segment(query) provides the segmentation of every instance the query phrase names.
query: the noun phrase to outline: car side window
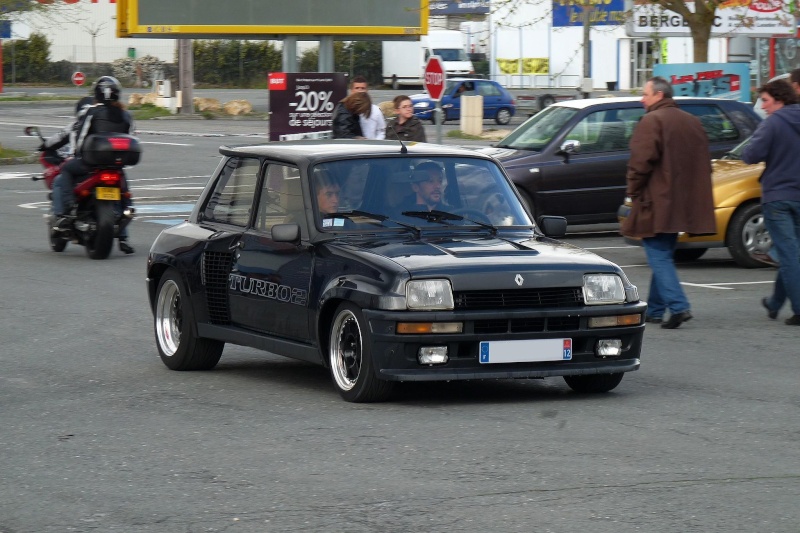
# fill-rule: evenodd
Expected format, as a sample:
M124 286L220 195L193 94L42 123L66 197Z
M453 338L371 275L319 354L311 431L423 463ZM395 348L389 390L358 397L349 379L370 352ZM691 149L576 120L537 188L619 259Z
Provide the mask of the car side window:
M231 157L226 162L215 185L214 190L203 212L203 220L207 221L246 227L249 223L254 201L260 166L260 159Z
M300 173L298 168L281 164L269 164L266 169L265 176L260 193L255 228L260 231L268 232L275 224L295 223L301 226L301 234L308 235L301 184Z
M485 96L501 96L501 91L495 86L490 83L478 83L477 86L479 94Z
M685 105L680 108L698 117L707 133L710 142L714 142L735 140L740 138L740 133L733 122L718 106L712 105Z
M565 140L578 140L581 144L580 153L592 153L627 150L632 132L639 119L644 113L644 109L606 109L589 114L576 124L574 128L566 135Z

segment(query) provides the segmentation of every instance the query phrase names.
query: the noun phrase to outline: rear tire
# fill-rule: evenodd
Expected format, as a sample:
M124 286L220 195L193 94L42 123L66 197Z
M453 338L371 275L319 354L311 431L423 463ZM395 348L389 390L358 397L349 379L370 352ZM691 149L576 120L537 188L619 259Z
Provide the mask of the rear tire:
M344 400L351 402L375 402L385 400L391 392L395 383L379 379L376 375L372 359L370 333L361 311L358 307L348 302L344 302L337 309L331 330L328 350L329 364L334 384Z
M209 370L215 367L221 356L224 346L224 342L197 337L196 326L193 309L184 283L175 270L170 269L164 274L159 283L154 311L154 327L156 343L162 361L169 369L181 371Z
M766 228L760 203L752 203L738 208L730 220L726 236L726 240L729 252L738 266L745 268L762 268L768 266L751 257L750 252L755 251L761 251L766 253L772 245L772 241Z
M497 112L495 120L498 125L507 125L511 119L511 115L510 111L506 108L500 108Z
M564 376L564 380L573 391L580 393L604 393L613 390L622 380L624 373L614 373L612 374L584 375L570 376Z
M116 217L112 202L104 201L100 201L95 204L96 227L94 234L88 239L85 245L88 256L92 259L100 260L105 259L109 256L113 245L114 237L114 222Z

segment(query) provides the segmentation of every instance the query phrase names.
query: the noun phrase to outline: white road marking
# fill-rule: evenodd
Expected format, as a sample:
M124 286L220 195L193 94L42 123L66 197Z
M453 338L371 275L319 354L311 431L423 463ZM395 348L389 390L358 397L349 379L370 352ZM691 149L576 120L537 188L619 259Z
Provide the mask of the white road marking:
M12 172L10 173L0 173L0 180L24 179L30 179L33 174L32 173Z
M151 144L158 145L179 146L195 146L194 144L180 143L157 142L153 141L140 141L140 144Z

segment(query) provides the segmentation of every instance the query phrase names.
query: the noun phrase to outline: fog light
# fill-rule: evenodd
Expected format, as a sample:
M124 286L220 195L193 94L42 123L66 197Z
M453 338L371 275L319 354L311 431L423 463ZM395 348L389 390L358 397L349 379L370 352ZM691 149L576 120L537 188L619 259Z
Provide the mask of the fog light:
M603 357L615 357L621 355L622 351L622 343L621 339L602 339L597 342L596 349L596 355Z
M418 355L418 360L420 364L425 364L430 365L447 363L448 359L448 350L446 346L431 346L429 347L420 347Z

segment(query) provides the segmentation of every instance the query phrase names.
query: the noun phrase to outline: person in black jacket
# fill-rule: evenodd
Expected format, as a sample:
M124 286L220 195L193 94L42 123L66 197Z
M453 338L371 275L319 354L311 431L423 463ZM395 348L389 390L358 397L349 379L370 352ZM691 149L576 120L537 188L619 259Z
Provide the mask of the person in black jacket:
M386 135L386 140L397 140L406 141L427 142L424 127L420 119L415 116L412 102L409 96L403 95L398 95L393 100L396 118L387 122Z
M95 82L93 91L96 104L87 108L86 112L80 116L73 128L75 134L74 149L75 156L62 167L60 177L54 181L54 187L60 187L61 205L53 205L54 213L58 218L55 225L58 229L68 227L70 221L67 215L74 201L73 190L78 179L86 175L90 169L84 162L81 156L84 142L89 135L97 133L117 133L134 134L134 123L132 117L120 102L121 84L112 76L102 76ZM127 233L123 232L119 237L119 249L127 254L134 253L133 249L127 242Z
M359 117L362 114L369 113L371 109L371 100L367 93L363 92L353 92L339 102L334 112L333 123L333 139L365 139L360 126Z

